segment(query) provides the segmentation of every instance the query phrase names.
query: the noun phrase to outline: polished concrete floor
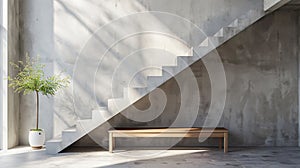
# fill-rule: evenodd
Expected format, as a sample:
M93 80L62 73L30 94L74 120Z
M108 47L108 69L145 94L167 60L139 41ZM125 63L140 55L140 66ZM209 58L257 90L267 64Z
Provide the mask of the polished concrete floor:
M265 168L270 167L276 167L280 168L291 167L300 168L300 148L296 147L266 147L230 148L230 152L227 154L223 154L222 151L212 148L190 149L174 149L170 150L154 149L150 149L118 150L113 153L109 153L103 150L94 148L73 148L63 153L56 155L47 155L45 150L33 151L27 147L20 147L4 152L0 152L0 167L3 168L56 168L98 168L102 167L107 168L128 168L126 167L135 168L162 168L166 167L171 168L196 168L201 167L205 168L220 167L261 167Z

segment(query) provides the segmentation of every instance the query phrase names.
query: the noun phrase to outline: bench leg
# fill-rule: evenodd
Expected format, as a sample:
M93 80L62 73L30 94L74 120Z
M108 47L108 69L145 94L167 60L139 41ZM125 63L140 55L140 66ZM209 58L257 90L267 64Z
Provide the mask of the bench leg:
M222 149L223 143L223 138L218 138L219 140L219 149Z
M113 133L109 133L109 152L112 153L113 151L114 146L115 148L115 140L113 136Z
M224 133L224 153L227 153L228 151L228 133Z

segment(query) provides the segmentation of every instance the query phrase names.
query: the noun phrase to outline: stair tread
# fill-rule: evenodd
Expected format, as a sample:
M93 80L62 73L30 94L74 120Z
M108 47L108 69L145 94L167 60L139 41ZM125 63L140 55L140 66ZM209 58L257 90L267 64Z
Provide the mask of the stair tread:
M50 143L53 142L62 142L62 139L54 139L46 141L49 143L50 141Z
M68 128L62 131L65 132L76 132L77 131L76 126L75 126Z
M93 119L80 119L75 121L79 122L88 122L92 120Z
M62 137L60 136L59 136L52 138L52 139L47 141L48 144L50 141L50 143L53 142L62 142Z

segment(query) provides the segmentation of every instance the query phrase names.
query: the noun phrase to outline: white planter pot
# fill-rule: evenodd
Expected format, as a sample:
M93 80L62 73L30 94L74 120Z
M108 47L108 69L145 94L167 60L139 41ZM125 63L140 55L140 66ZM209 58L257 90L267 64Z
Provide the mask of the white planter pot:
M37 130L31 130L29 133L29 142L30 146L34 149L41 149L43 147L45 140L45 134L43 130L35 131Z

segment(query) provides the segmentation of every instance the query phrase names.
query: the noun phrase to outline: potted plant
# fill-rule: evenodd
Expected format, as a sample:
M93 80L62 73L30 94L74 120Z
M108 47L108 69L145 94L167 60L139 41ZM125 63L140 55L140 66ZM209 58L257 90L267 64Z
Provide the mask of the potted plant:
M23 92L24 95L34 92L36 99L36 126L34 129L30 129L29 136L29 142L30 146L34 149L40 149L43 147L45 140L45 135L44 130L39 127L39 94L47 96L53 96L60 89L67 86L69 83L69 78L62 78L60 74L56 75L49 76L45 76L45 74L43 70L46 65L39 63L38 59L32 59L28 56L26 56L26 62L20 61L19 60L18 64L12 63L10 64L19 70L16 76L12 78L10 77L8 78L9 82L9 87L13 87L14 91L18 93Z

